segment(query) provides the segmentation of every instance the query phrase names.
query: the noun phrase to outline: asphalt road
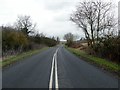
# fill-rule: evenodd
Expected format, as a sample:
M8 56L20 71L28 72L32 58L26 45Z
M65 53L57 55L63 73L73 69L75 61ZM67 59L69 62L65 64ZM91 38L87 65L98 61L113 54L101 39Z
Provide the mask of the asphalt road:
M2 77L2 84L3 88L118 88L118 79L115 78L107 73L106 73L94 66L80 59L71 53L63 47L62 46L58 46L58 47L51 48L47 50L33 56L29 57L25 60L20 61L7 68L3 69Z

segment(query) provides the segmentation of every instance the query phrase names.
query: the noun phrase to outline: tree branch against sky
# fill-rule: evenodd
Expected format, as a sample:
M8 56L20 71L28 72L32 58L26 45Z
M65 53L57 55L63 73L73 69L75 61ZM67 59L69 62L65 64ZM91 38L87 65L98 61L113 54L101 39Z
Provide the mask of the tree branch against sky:
M15 26L17 29L22 31L25 35L30 35L28 34L34 33L36 24L33 24L30 16L19 16L16 23L14 24L17 26Z
M69 22L69 17L72 12L75 11L76 5L78 5L78 2L82 2L84 0L1 0L0 5L0 21L0 25L4 25L8 24L8 25L16 21L17 16L20 15L26 15L31 17L34 23L35 22L36 22L38 26L38 32L42 32L49 36L54 36L52 35L59 36L61 40L65 34L69 32L76 34L78 34L78 32L81 37L84 37L84 33L82 32L77 31L76 29L79 29L71 22ZM119 0L103 0L107 2L110 1L111 1L117 5ZM89 0L85 0L87 1ZM76 31L73 31L74 30Z
M76 11L71 15L70 20L77 24L79 28L81 28L83 31L87 40L88 40L88 45L90 44L93 48L93 46L95 43L95 41L99 41L97 40L101 37L100 35L101 31L102 33L103 31L102 36L106 35L106 32L110 34L111 34L116 31L114 30L116 29L114 29L117 23L115 19L114 14L112 12L112 3L110 2L106 2L92 1L88 2L84 1L82 3L81 1L77 7Z

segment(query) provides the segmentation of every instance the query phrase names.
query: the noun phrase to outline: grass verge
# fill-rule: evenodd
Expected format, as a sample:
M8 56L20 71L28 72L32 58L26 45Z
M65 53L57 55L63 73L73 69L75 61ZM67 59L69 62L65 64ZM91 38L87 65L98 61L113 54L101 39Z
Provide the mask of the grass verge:
M0 60L1 65L0 63L1 67L5 68L4 67L11 65L11 64L16 62L20 60L24 60L23 59L36 54L48 49L48 47L44 47L44 48L36 50L33 50L19 54L18 55L10 56L5 59L1 61Z
M120 65L119 65L116 63L111 62L101 58L93 56L94 55L89 55L86 53L77 49L71 48L69 48L67 47L68 50L79 57L87 61L96 65L97 65L97 66L109 71L114 73L118 75L116 76L119 76L120 78L120 72L119 74L120 69Z

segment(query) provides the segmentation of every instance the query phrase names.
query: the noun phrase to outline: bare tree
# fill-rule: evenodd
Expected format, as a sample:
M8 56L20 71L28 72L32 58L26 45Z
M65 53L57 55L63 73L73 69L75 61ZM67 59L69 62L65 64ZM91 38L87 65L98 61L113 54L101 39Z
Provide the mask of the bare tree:
M73 41L74 37L75 36L71 33L68 33L64 35L64 39L68 41Z
M93 2L80 2L79 6L77 8L76 12L75 12L71 15L70 20L77 24L79 28L80 27L82 29L88 41L88 46L89 44L92 48L93 46L100 36L101 34L101 32L103 32L102 35L103 35L105 30L111 31L109 30L113 29L116 24L116 22L114 22L114 15L111 14L111 6L112 4L108 2L109 3L103 2L95 1Z
M31 20L31 17L29 16L19 16L16 23L14 24L16 24L16 28L19 30L21 30L24 34L29 35L29 33L33 33L33 31L35 28L36 24L33 24Z
M58 36L56 39L57 43L61 42L60 41L60 38Z
M64 38L67 42L68 47L69 46L73 44L73 42L77 37L77 36L71 33L68 33L64 35Z

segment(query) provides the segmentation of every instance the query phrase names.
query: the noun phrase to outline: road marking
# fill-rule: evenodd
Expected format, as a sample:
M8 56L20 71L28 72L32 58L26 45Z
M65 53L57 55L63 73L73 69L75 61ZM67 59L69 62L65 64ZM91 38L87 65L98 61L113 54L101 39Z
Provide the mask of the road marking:
M52 90L52 85L53 79L53 75L54 63L54 58L55 54L54 53L53 58L52 65L51 72L49 85L49 89Z
M55 68L55 86L56 90L58 90L58 80L57 67L57 53L59 49L59 47L54 54L53 56L52 65L50 79L49 86L49 90L52 90L53 82L53 78L54 66Z
M57 49L55 57L55 85L57 90L58 90L58 80L57 67L57 55L58 49Z

